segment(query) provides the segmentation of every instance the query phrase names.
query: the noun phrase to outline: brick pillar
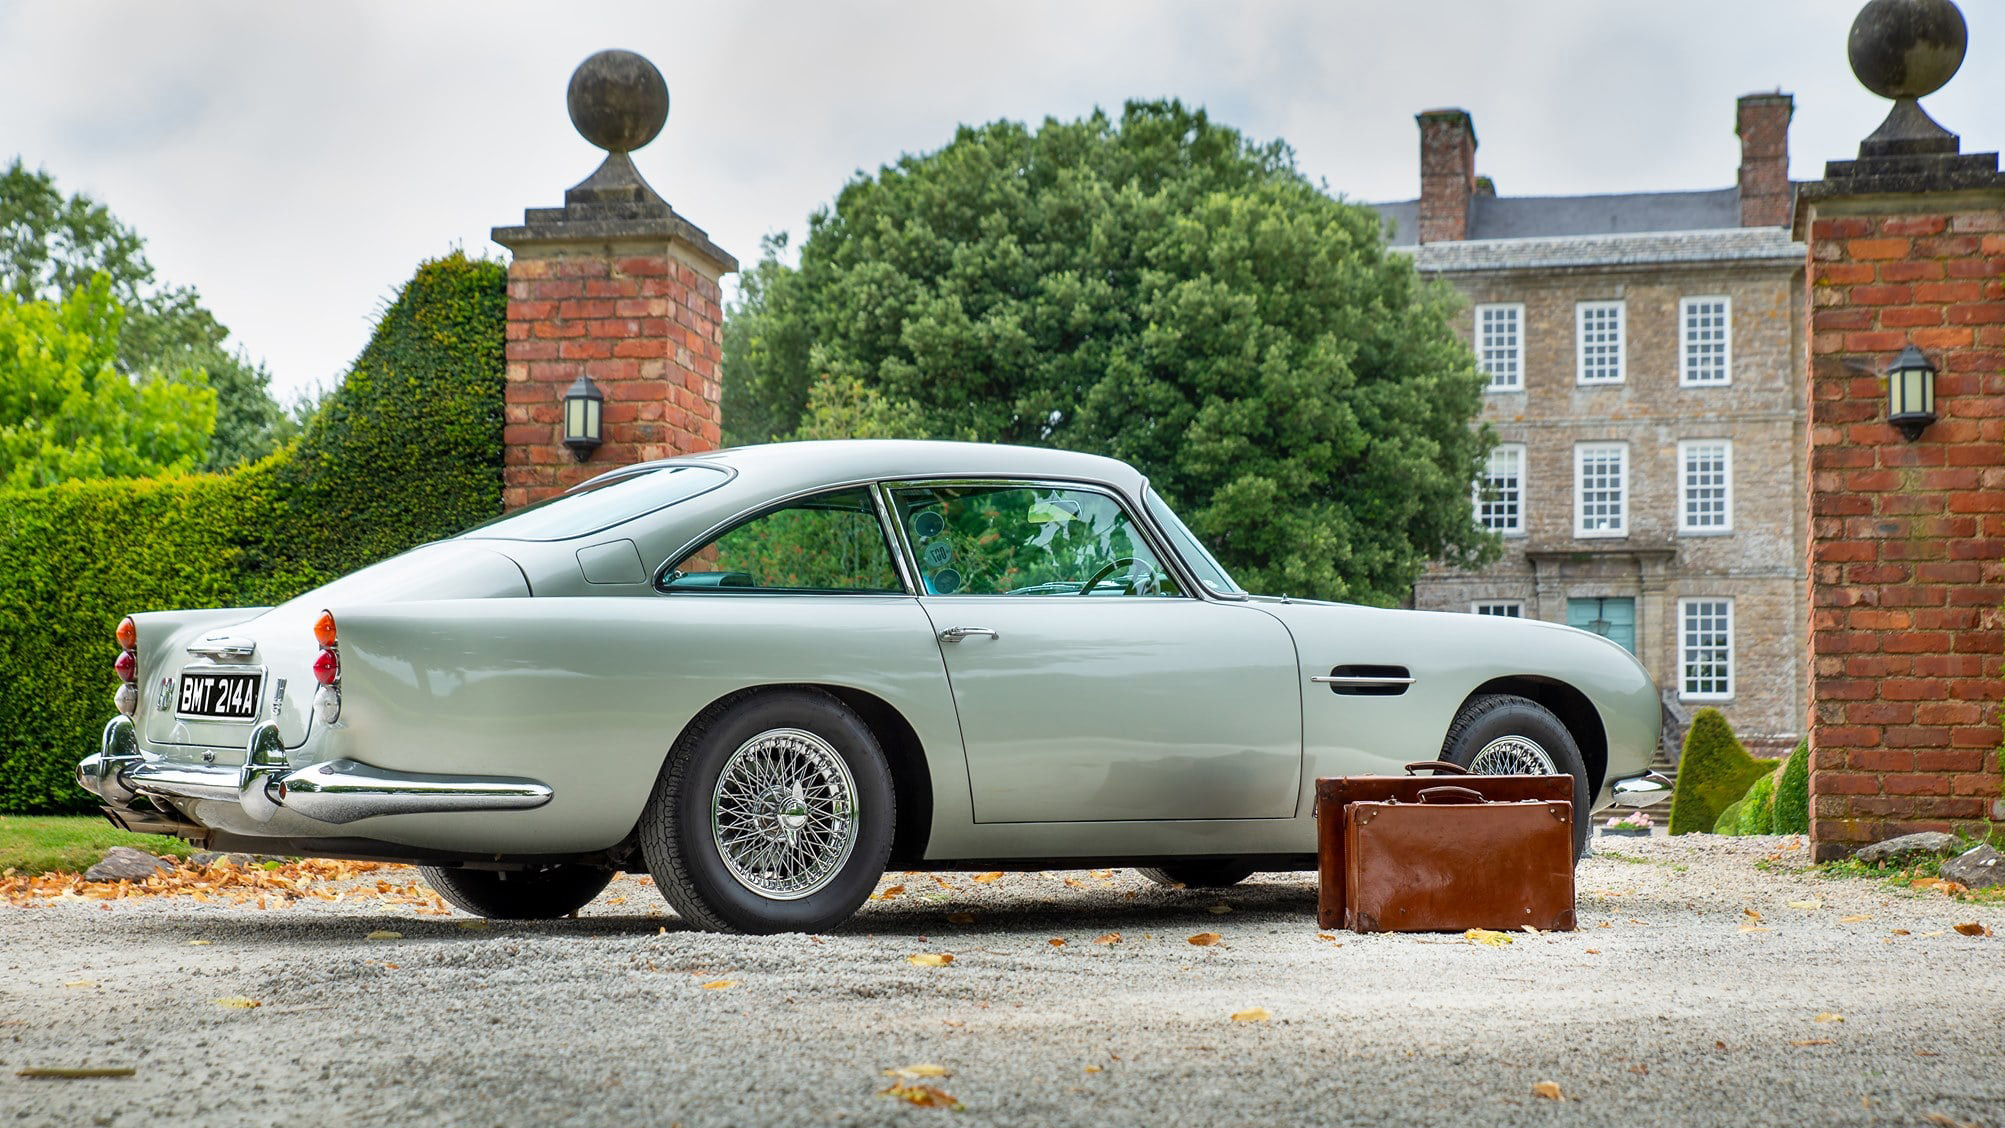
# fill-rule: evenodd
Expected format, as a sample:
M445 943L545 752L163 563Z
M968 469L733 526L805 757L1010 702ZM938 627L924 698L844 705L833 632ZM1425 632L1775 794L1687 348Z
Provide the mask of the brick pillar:
M1995 154L1959 155L1954 134L1916 125L1911 97L1851 161L1830 161L1824 180L1801 187L1793 227L1809 246L1806 283L1811 296L1809 470L1811 834L1818 859L1842 857L1861 845L1921 829L1989 832L2005 820L2000 763L2001 658L2005 652L2005 391L2005 183ZM1896 354L1912 343L1936 365L1936 422L1910 442L1888 423L1885 373Z
M1776 227L1789 225L1792 195L1788 174L1788 128L1793 112L1793 96L1781 92L1745 95L1738 99L1736 129L1742 152L1738 182L1742 227Z
M563 208L527 208L523 225L494 228L493 239L514 252L509 271L506 352L504 507L511 510L546 497L618 465L710 449L720 443L721 277L737 269L737 261L676 212L647 184L626 154L656 134L667 111L667 90L650 64L628 52L603 52L582 63L571 84L571 115L581 132L610 152L597 173L566 192ZM604 395L603 444L582 463L563 445L562 399L580 374L593 381ZM658 92L658 107L645 99Z
M1417 240L1422 243L1468 239L1472 198L1476 190L1474 159L1477 141L1471 116L1462 109L1428 110L1417 115L1421 142L1421 190L1417 211Z

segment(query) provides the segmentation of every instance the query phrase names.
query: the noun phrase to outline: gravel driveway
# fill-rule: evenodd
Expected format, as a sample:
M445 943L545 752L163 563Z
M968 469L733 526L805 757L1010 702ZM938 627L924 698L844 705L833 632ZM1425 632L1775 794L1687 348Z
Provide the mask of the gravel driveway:
M383 871L348 882L339 903L309 898L282 910L154 896L108 903L67 898L0 910L0 1124L947 1125L1639 1124L1790 1125L2005 1123L2005 907L1795 873L1807 852L1786 840L1697 837L1612 842L1579 869L1581 930L1488 947L1453 936L1318 934L1312 874L1268 875L1223 893L1156 889L1130 870L1012 875L890 875L883 887L903 886L831 936L725 937L684 932L642 878L623 877L578 920L469 927L374 886L412 880L409 871ZM128 1079L27 1079L21 1068L132 1066ZM891 1085L932 1086L965 1105L957 1114L879 1094ZM915 1064L944 1066L949 1076L886 1076ZM918 954L952 954L947 966L914 965ZM1958 934L1967 921L1990 926L1998 937ZM1555 1082L1564 1100L1535 1096L1538 1083Z

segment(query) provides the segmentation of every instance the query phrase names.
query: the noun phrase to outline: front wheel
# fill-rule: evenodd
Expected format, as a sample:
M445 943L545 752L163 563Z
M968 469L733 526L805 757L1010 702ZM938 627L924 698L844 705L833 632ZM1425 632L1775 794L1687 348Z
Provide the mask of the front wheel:
M591 902L605 889L614 875L613 870L574 864L560 864L522 870L490 870L429 866L419 866L421 877L446 901L468 913L493 919L552 919L567 916Z
M792 689L761 693L712 708L692 723L668 758L640 822L640 845L659 890L677 914L694 927L712 931L762 933L823 931L849 918L868 898L889 857L896 820L895 798L886 757L870 729L840 701L816 690Z
M1520 696L1499 694L1476 697L1465 705L1449 728L1439 758L1464 767L1476 775L1570 775L1573 780L1573 829L1575 858L1583 857L1590 829L1588 778L1577 742L1559 718L1539 703Z

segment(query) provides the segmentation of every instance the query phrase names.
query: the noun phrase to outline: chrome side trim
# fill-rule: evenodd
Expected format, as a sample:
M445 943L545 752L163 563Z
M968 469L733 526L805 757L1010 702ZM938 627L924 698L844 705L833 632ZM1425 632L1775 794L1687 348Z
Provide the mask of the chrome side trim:
M472 811L532 809L549 803L553 793L550 787L532 779L396 772L345 759L304 767L281 778L276 785L277 803L288 810L321 822L341 824L379 815Z
M1316 683L1355 687L1408 686L1415 684L1416 678L1410 677L1332 676L1328 675L1312 676L1309 680Z

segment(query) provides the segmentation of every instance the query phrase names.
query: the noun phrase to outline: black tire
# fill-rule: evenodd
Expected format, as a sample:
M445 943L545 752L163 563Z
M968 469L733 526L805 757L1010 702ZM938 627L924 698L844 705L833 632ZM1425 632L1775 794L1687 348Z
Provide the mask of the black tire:
M1558 773L1573 776L1573 827L1575 859L1584 856L1590 831L1589 806L1591 799L1585 765L1575 738L1555 714L1538 703L1524 697L1500 694L1479 696L1466 704L1449 728L1439 758L1469 768L1486 745L1505 737L1518 736L1539 746L1551 759Z
M492 870L451 867L419 866L421 876L443 899L467 913L494 919L553 919L567 916L591 902L606 888L615 873L610 869L572 864L562 864L525 870Z
M891 775L879 742L866 724L836 698L813 689L785 689L757 693L713 706L693 721L668 757L640 821L639 840L647 865L663 898L693 928L719 932L770 933L824 931L847 920L869 897L888 860L896 824L896 807ZM804 895L777 897L749 883L771 874L742 877L734 872L713 829L713 810L719 778L736 753L758 738L774 739L775 730L795 730L815 739L808 744L832 750L848 773L853 805L844 826L854 830L848 854ZM756 805L739 804L741 814Z
M1167 886L1180 885L1195 889L1230 887L1243 881L1257 871L1252 866L1235 859L1226 858L1181 862L1161 867L1138 867L1137 872L1150 881Z

